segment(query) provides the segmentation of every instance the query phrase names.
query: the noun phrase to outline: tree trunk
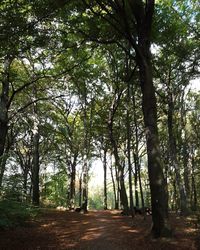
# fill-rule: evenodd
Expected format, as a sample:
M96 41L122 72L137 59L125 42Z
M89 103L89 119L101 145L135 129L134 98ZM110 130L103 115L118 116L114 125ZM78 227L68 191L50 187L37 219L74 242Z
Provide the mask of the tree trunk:
M111 164L110 168L111 176L113 187L114 199L115 203L113 204L115 204L114 208L117 209L119 209L119 204L117 198L116 188L115 183L113 172L112 159L112 154L111 157Z
M32 178L32 184L33 188L32 201L34 205L39 206L39 200L40 196L39 189L39 135L38 131L34 134L33 139L34 151L33 155Z
M181 97L181 101L182 105L181 106L181 133L183 130L183 133L180 137L180 142L182 146L183 144L183 162L184 174L183 172L184 180L183 178L184 182L185 189L186 201L187 211L185 212L189 212L190 208L189 209L190 199L190 182L189 177L190 173L188 163L189 155L187 143L186 128L186 120L187 118L184 101L185 93L186 92L184 92Z
M166 193L166 189L163 172L163 165L161 157L159 141L158 135L157 120L157 106L154 86L153 85L152 66L150 48L150 44L151 28L153 16L154 8L154 0L146 1L145 7L142 0L135 1L130 2L137 24L137 29L138 41L137 45L132 39L131 41L136 52L136 58L139 68L139 74L142 93L142 106L144 121L146 135L147 147L148 166L148 170L150 185L151 194L152 214L153 225L152 228L152 233L154 237L160 237L164 236L167 237L171 236L171 230L168 223L168 217Z
M88 129L90 129L91 127L92 119L91 121L92 115L92 109L91 107L90 118L89 128L88 128L87 119L88 121L87 110L87 87L85 82L84 84L84 93L83 97L84 101L84 105L83 109L84 115L83 119L84 127L84 146L83 165L83 173L82 192L82 198L83 198L81 207L85 213L87 212L88 200L88 176L89 168L88 163L90 142L88 134Z
M28 174L28 169L30 169L26 167L28 166L24 166L23 179L23 200L26 201L27 199L27 188Z
M192 163L191 161L192 169L192 189L191 206L193 211L197 211L197 192L195 179L195 175L194 171L195 165L194 155L192 155Z
M123 210L124 215L129 215L130 213L130 212L128 204L128 200L125 186L124 177L124 167L122 167L119 171L120 191L119 189L120 193L120 199Z
M186 198L187 209L189 210L190 199L191 193L190 186L190 182L189 178L190 174L189 166L188 162L189 156L187 149L187 142L185 137L183 140L183 158L184 174L184 182Z
M32 199L32 203L37 206L39 206L40 200L39 202L40 197L39 182L39 173L40 169L39 162L39 141L40 137L39 130L39 123L38 108L37 103L34 103L33 108L33 122L34 120L33 127L33 157L32 176L32 182L33 190ZM33 90L33 95L35 99L37 96L37 90L35 87Z
M87 163L88 162L84 161L83 179L82 191L82 195L83 199L82 204L81 206L85 214L87 212L88 200L88 168Z
M10 75L9 70L10 72L10 66L12 62L12 58L9 58L9 57L5 59L4 64L4 68L2 80L2 86L0 96L0 188L1 190L2 183L5 167L6 161L4 155L5 146L6 142L6 138L8 130L8 118L9 98L9 85L10 79L9 81Z
M186 215L188 212L186 195L183 183L180 172L180 169L178 164L177 155L176 141L173 123L174 125L173 117L174 109L172 93L168 93L169 97L168 106L168 133L169 139L170 155L172 166L174 167L175 171L176 179L180 197L180 206L181 214Z
M126 123L127 131L127 151L128 165L129 183L129 196L130 212L132 217L134 217L134 207L133 196L132 179L132 173L131 156L131 135L130 118L130 84L128 81L127 92L127 118L126 116L127 124Z
M71 168L70 183L70 187L69 202L69 209L72 210L75 208L75 188L76 172L76 162L73 162Z
M78 154L76 152L74 153L73 154L73 161L70 161L69 163L71 167L70 170L70 180L69 197L69 209L72 210L75 208L75 189L76 173L76 166L77 158Z
M146 132L147 147L148 165L148 169L150 184L151 193L152 215L153 224L152 231L154 237L168 236L170 230L168 226L167 218L168 218L166 194L166 190L163 172L163 168L160 150L159 145L157 123L157 107L156 103L155 92L152 80L151 64L150 60L146 59L146 65L139 63L140 67L140 77L142 88L143 97L142 102L143 111L145 128Z
M33 188L32 193L33 191L32 197L32 201L34 205L39 206L39 200L40 196L39 191L39 135L38 131L34 134L33 138L33 142L34 150L33 155L32 178L32 184Z
M137 160L138 164L137 162L138 168L138 175L139 183L140 191L141 201L141 205L144 213L144 206L145 208L144 199L143 190L142 186L141 173L141 167L139 166L141 166L139 162L139 159Z
M133 121L134 119L135 137L134 154L133 154L135 169L135 191L136 207L139 207L139 202L138 185L138 178L139 180L139 185L140 183L140 174L139 157L139 148L138 150L139 144L138 126L138 123L136 115L136 110L135 97L133 91L132 94L132 98L134 114ZM141 202L143 199L143 193L141 193L141 199L142 198ZM139 191L141 192L141 190Z
M103 163L104 175L104 210L107 210L107 156L106 158L107 154L107 149L104 149Z
M120 185L119 191L120 193L120 197L121 203L123 207L124 213L127 214L129 213L128 201L125 187L124 182L124 169L120 162L119 154L118 153L118 149L116 141L114 137L113 130L113 126L114 116L120 101L121 93L119 94L114 93L119 96L116 97L115 95L114 97L109 114L108 124L108 128L110 140L112 146L113 152L113 154L115 158L115 164L117 168L118 174L118 179L117 177L118 182Z
M82 201L82 174L79 179L79 207L81 207Z
M177 214L178 209L177 204L178 203L177 200L177 189L176 184L176 180L174 177L173 184L173 194L172 192L173 198L172 196L173 200L173 205L172 210L175 210Z
M1 190L3 179L4 174L6 166L6 162L8 157L9 148L6 147L5 151L5 153L3 149L3 153L1 157L0 158L0 190ZM5 141L4 144L3 148L5 148ZM1 135L1 130L0 131L0 137ZM0 128L1 129L1 125Z

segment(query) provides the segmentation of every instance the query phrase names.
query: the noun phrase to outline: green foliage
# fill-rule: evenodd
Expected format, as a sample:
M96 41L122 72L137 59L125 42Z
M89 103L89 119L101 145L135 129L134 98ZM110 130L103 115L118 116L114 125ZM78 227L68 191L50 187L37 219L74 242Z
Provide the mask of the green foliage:
M32 206L27 205L22 203L10 200L1 200L0 203L0 215L1 213L0 222L0 229L12 228L18 226L23 225L27 222L26 221L38 215L39 211L39 210Z
M44 180L43 189L42 194L41 192L42 198L42 200L44 205L59 206L66 206L67 202L67 190L66 186L67 184L67 176L65 172L60 172L58 173L48 177L48 180Z
M21 201L22 199L22 178L21 174L11 174L10 176L6 175L4 178L4 183L2 191L2 194L3 198L15 201Z
M95 189L94 187L90 195L89 196L89 209L103 209L104 206L103 201L103 193L101 188L100 187L96 187Z

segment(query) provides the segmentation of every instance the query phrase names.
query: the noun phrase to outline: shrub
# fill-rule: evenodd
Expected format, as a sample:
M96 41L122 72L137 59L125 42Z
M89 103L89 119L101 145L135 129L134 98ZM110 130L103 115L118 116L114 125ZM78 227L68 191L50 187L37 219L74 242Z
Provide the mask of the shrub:
M8 200L1 200L0 203L0 229L12 228L17 226L24 225L26 221L34 217L38 214L39 211L40 210L32 206L21 203L16 201Z

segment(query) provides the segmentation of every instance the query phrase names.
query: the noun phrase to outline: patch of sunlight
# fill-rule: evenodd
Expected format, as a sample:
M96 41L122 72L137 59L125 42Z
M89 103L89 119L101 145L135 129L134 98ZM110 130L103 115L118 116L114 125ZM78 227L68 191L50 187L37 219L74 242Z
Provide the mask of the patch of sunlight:
M58 206L57 208L56 206L56 210L61 211L66 211L67 209L67 208L62 206Z
M84 225L86 225L90 223L86 221L81 223Z
M104 229L104 227L93 227L95 228L91 228L86 231L91 232L101 229Z
M92 231L94 232L86 233L87 234L82 237L81 236L81 240L88 240L86 241L91 240L93 240L98 238L103 234L100 232L96 232Z
M67 243L69 244L62 246L67 248L64 249L74 248L76 245L76 243Z
M122 226L119 228L127 230L127 229L131 228L128 226Z
M193 233L197 231L197 229L191 228L187 228L183 230L185 233Z
M127 232L134 233L139 233L139 231L135 229L130 229L126 231L129 231Z
M113 214L119 214L119 210L111 210L110 213Z
M50 223L41 225L41 227L45 227L44 228L55 226L57 224L54 222Z
M107 219L98 219L98 221L105 222L110 221Z

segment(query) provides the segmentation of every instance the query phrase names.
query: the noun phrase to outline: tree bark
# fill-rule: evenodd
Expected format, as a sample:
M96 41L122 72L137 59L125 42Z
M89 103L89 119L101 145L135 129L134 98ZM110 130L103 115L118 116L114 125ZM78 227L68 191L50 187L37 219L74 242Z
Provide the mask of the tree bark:
M34 205L39 206L39 200L40 196L39 191L39 134L38 132L34 135L33 140L34 149L33 158L32 180L33 192L32 197L32 201Z
M76 156L75 156L71 166L70 182L70 187L69 202L69 209L72 210L75 208L75 189L76 173Z
M79 178L79 207L81 207L82 201L82 174Z
M119 94L115 93L115 95L118 95L117 97L115 96L114 97L109 114L108 122L108 126L110 141L112 146L113 152L113 154L115 158L115 162L118 172L118 179L120 186L119 190L120 194L120 200L123 207L124 214L129 214L128 200L125 187L124 180L124 169L120 162L120 158L119 157L117 144L113 133L113 126L114 116L120 101L121 93Z
M107 149L104 149L103 161L104 177L104 210L107 210L108 206L107 208Z
M82 204L81 206L85 214L87 212L88 200L88 146L89 148L88 141L88 136L87 119L87 114L86 105L87 101L86 92L86 85L85 87L84 105L84 125L84 147L83 164L83 173L82 190L82 195L83 201L82 199Z
M195 164L194 155L192 155L191 163L192 167L192 187L191 202L191 206L193 211L197 211L197 191L196 186L195 175L194 170L195 168Z
M6 161L4 155L5 146L6 142L6 138L8 130L8 118L9 98L9 90L10 66L12 62L12 58L8 57L7 57L4 62L4 65L2 81L2 86L0 96L0 189L2 185L2 183L5 167Z
M40 137L39 130L39 120L37 103L34 103L33 110L33 151L33 156L32 175L32 187L33 185L32 194L32 202L35 206L39 206L40 202L40 198L39 181L39 173L40 169L39 156L39 141ZM33 95L35 99L37 96L37 91L34 87L33 91Z
M127 115L126 119L127 133L127 154L128 164L129 182L129 196L130 212L132 217L134 217L135 213L134 212L134 206L133 195L132 178L132 172L131 155L131 135L130 118L130 84L128 81L127 92Z
M4 150L2 156L0 158L0 191L1 189L2 186L4 173L6 168L6 164L8 156L9 151L9 147L5 146L5 142L4 145L4 147L2 147L6 149ZM0 135L1 137L1 133L0 131ZM1 126L0 128L1 130Z
M173 98L172 94L169 90L168 97L168 131L169 139L170 155L172 166L174 167L176 178L176 180L179 192L180 198L180 207L181 213L182 215L186 215L188 212L186 195L184 186L183 181L181 177L179 165L178 166L177 153L176 140L174 130L174 126L173 115L174 111Z
M32 201L34 205L39 206L39 200L40 196L39 189L39 134L40 133L36 132L33 137L33 142L34 150L33 155L32 178L32 184L33 188L32 193L33 191L32 197Z
M112 158L112 153L111 156L111 162L110 169L112 182L113 186L114 200L115 204L114 202L115 206L113 207L116 209L119 209L119 202L118 202L116 189L114 177L113 173Z
M70 210L73 209L74 209L75 205L75 189L76 173L76 165L72 164L71 174L70 183L70 195L69 199L70 205L69 203L70 207L69 206Z
M140 185L140 173L139 156L139 140L138 127L138 123L136 115L136 110L135 97L133 92L132 94L132 99L134 114L133 121L134 119L134 127L135 137L134 154L133 154L135 169L135 194L136 204L135 202L136 207L139 207L139 201L138 184L138 179L139 181L139 187ZM143 205L143 193L140 187L141 197L141 202Z
M144 212L145 209L144 199L143 190L142 184L141 173L141 166L140 168L141 165L139 161L139 157L137 160L138 172L138 176L140 191L141 201L141 205L144 213L145 211Z
M139 68L139 75L142 93L142 107L144 119L147 147L148 166L148 170L150 185L151 194L152 214L153 225L152 228L152 233L154 237L167 237L171 236L171 230L169 226L168 219L167 203L166 194L166 188L164 178L163 169L163 165L161 157L159 141L158 135L157 118L157 106L155 93L155 89L153 83L152 66L150 48L150 42L151 28L153 19L154 5L154 0L150 0L146 1L145 7L142 0L137 0L132 3L130 2L137 25L138 44L132 41L134 47L136 52L136 58Z

